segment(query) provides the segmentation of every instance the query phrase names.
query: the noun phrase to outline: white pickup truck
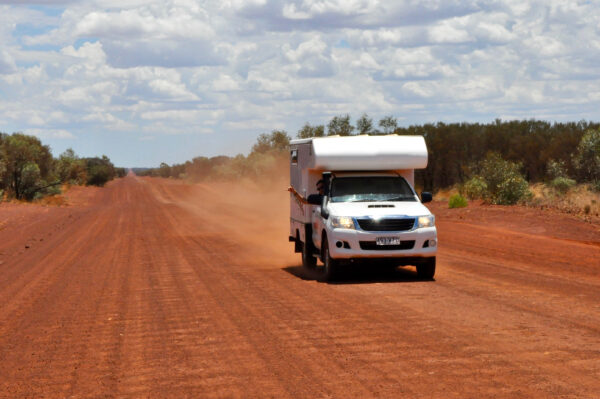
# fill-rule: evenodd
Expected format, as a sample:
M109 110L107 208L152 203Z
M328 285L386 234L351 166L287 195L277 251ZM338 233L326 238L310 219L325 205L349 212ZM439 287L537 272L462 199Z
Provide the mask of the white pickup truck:
M432 200L431 193L422 192L420 200L414 189L414 169L425 168L427 164L427 149L423 137L390 135L382 136L359 135L343 137L337 136L292 140L290 147L290 171L291 185L298 195L290 194L290 241L295 243L295 251L302 253L303 266L312 269L316 267L317 258L321 259L323 278L327 281L333 280L344 265L361 262L367 264L384 263L392 266L415 265L420 279L433 279L436 267L437 235L434 215L422 204ZM316 188L317 183L324 184L324 193L319 195Z

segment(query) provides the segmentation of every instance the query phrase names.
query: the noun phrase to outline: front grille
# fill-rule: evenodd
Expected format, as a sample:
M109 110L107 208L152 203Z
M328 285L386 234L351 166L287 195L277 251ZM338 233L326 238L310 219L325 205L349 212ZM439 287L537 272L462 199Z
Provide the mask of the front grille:
M399 245L376 245L376 241L360 241L359 243L362 250L408 250L413 249L415 242L414 240L409 240L405 241L401 241Z
M415 218L389 218L385 219L356 219L361 229L367 231L404 231L411 230L415 223Z

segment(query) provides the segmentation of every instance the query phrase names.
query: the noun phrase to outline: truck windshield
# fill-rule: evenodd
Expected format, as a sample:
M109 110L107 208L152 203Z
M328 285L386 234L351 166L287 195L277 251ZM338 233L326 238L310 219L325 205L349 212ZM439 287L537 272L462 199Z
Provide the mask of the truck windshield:
M336 177L332 182L330 196L332 202L361 202L384 201L416 201L415 195L409 185L403 177L397 176L362 176L358 177Z

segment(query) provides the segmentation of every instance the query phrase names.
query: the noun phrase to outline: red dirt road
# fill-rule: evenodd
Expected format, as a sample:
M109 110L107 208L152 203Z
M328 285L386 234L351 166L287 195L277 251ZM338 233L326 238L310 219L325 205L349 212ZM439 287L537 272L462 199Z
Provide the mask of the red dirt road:
M288 203L284 182L276 193L251 194L247 188L222 185L187 185L181 182L130 177L111 182L105 189L73 191L68 208L0 204L0 398L61 398L65 397L320 398L596 398L600 397L600 228L570 217L521 208L473 207L451 211L434 203L440 242L436 282L418 281L413 268L390 271L349 271L345 283L322 284L298 267L300 258L287 241Z

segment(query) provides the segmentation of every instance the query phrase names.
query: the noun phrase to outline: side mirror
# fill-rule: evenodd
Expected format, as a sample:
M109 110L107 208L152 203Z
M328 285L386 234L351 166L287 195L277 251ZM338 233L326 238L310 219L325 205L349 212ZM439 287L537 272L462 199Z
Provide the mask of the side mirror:
M327 196L323 196L321 206L321 215L324 219L328 219L329 215L329 212L327 208L327 203L328 199Z
M432 200L432 194L429 192L421 192L421 202L424 203L431 202Z
M311 205L321 205L322 203L322 196L318 194L310 194L307 198L307 202Z
M324 186L324 194L328 196L329 194L330 183L332 174L330 173L332 172L323 172L322 174L322 178Z

